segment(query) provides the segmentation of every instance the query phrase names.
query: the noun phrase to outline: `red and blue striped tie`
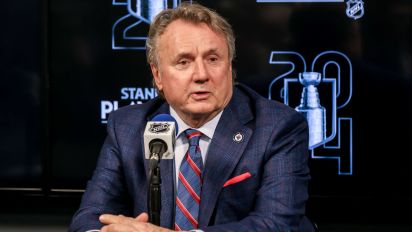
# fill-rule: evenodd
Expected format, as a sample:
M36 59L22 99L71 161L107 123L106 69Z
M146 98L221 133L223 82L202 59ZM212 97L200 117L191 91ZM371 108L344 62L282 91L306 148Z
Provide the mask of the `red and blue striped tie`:
M181 163L178 179L178 188L176 200L175 230L189 230L198 228L198 219L202 181L201 173L202 174L203 165L200 148L199 147L199 140L202 134L201 132L193 129L188 129L184 132L189 142L189 148Z

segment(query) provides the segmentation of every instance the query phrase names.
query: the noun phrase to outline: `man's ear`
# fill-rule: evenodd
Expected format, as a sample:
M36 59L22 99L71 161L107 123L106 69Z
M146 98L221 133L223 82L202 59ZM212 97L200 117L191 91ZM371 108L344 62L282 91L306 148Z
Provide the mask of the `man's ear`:
M162 89L162 83L160 74L159 70L154 64L150 64L150 66L154 80L155 83L159 91L163 90Z

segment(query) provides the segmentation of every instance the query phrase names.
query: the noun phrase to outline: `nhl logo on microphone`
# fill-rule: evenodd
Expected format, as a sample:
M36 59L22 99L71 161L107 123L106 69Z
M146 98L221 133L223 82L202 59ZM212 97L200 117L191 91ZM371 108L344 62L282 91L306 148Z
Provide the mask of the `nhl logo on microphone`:
M176 123L168 121L149 121L146 125L143 135L144 145L145 158L149 160L151 155L150 148L150 144L152 140L159 140L163 141L166 145L167 149L164 154L159 159L173 159L174 153L174 148L176 132Z
M149 130L150 132L158 134L159 133L164 133L169 131L170 129L170 124L168 123L153 123L152 125L151 123Z

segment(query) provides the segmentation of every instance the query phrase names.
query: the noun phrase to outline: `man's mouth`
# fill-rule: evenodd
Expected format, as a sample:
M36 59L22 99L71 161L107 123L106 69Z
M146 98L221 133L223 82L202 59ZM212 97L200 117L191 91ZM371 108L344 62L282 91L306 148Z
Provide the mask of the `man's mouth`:
M207 91L195 91L197 92L193 92L191 95L193 99L198 100L203 100L207 99L210 95L211 93Z

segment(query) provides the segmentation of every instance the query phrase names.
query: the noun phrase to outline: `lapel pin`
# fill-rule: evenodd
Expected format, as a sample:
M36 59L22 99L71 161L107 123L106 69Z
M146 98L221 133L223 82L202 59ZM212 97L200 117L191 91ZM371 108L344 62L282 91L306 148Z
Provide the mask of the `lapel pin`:
M239 132L238 131L235 135L234 133L233 140L234 142L238 143L242 142L243 138L243 134Z

